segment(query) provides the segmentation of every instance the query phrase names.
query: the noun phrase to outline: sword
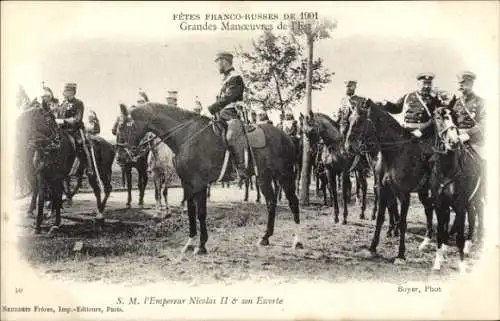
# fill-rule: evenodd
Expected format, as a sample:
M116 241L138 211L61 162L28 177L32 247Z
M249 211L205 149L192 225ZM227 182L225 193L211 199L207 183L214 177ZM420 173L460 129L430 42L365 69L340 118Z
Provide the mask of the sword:
M103 193L104 191L104 186L101 179L98 168L93 147L92 141L90 140L88 140L89 143L91 156L98 182L100 188ZM86 136L85 138L84 133L82 129L80 129L80 133L82 136L83 142L85 145Z
M255 175L257 177L259 176L256 160L253 150L250 145L248 138L248 134L245 125L246 127L246 125L240 117L239 119L242 126L245 138L246 143L253 161L253 163ZM245 115L242 110L239 110L239 111L243 116L244 119L245 117Z

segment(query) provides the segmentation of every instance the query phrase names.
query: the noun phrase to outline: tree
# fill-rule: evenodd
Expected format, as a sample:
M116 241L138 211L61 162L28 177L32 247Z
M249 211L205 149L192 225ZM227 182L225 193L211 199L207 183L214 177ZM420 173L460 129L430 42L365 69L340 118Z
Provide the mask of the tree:
M237 53L242 62L240 66L246 87L245 101L253 105L258 104L267 110L272 109L279 109L283 113L286 108L294 106L302 100L306 92L306 82L307 60L304 56L304 46L295 40L293 36L277 36L267 30L257 39L253 41L252 51L246 52L241 49ZM322 89L325 84L329 83L333 74L324 67L322 58L317 58L313 64L313 87L318 90Z
M313 56L314 42L323 39L330 37L330 32L336 28L338 22L327 20L318 20L291 20L291 34L294 39L297 36L305 39L307 46L307 65L306 88L306 107L305 114L308 115L312 110L312 91L314 86L313 77L314 65ZM309 196L310 174L312 165L311 161L310 146L306 134L303 137L303 160L300 187L300 204L309 205Z

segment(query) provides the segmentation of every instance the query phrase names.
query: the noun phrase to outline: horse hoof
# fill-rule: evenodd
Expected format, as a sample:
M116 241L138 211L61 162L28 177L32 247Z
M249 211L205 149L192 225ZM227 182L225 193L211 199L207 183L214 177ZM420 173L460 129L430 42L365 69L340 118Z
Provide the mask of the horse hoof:
M48 235L52 235L53 234L59 230L59 226L53 226L49 229L48 234Z
M347 225L347 220L343 220L342 225Z
M394 261L394 264L397 265L406 265L406 263L407 263L405 258L401 258L397 257Z
M387 231L386 237L387 236L388 237L392 237L393 234L391 230Z
M335 223L339 223L339 218L337 217L335 217L334 221Z
M366 219L364 215L365 214L361 214L360 216L360 220L365 220Z
M376 256L376 252L374 251L372 251L368 249L363 249L361 252L361 256L365 258L372 258Z
M465 243L463 251L465 255L469 255L471 253L471 249L473 244L471 240L466 240Z
M463 275L467 273L467 265L465 261L460 261L458 265L459 273Z
M193 245L186 245L182 250L181 252L183 253L187 253L188 252L194 251L194 249L195 249Z
M304 246L302 242L298 242L294 243L292 247L294 248L292 249L304 249Z
M266 239L262 238L258 243L259 246L269 246L270 244L268 239Z
M394 237L399 237L399 230L396 229L394 233Z
M204 255L208 253L205 247L197 247L194 251L194 255Z
M256 203L259 203L260 205L260 201L261 202L259 198L258 200L257 198Z
M429 246L430 248L431 243L431 239L429 237L425 237L424 239L419 246L419 251L423 251L427 249Z
M126 208L129 209L131 208L131 204L126 204Z
M375 220L376 218L376 216L374 215L372 215L371 220Z
M41 228L40 227L36 227L33 233L36 235L40 235L41 233Z

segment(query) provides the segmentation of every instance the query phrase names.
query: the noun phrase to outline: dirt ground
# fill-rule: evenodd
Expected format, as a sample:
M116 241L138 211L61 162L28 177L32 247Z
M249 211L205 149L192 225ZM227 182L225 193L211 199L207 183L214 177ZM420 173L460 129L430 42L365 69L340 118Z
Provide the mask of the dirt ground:
M234 282L241 280L288 282L303 280L345 281L350 279L406 282L416 280L442 279L456 273L457 255L454 246L447 258L447 262L440 272L431 271L435 250L435 240L430 250L421 253L418 248L425 232L425 218L423 209L416 196L412 197L408 221L406 265L395 265L391 262L397 253L399 238L387 238L388 218L384 226L377 257L370 257L365 254L371 240L375 225L374 220L359 220L360 207L353 202L349 206L350 214L347 225L334 224L332 208L321 206L313 187L311 191L312 205L301 208L304 248L299 250L292 249L294 225L291 213L285 200L279 205L275 227L275 235L270 238L271 245L267 247L256 246L265 231L267 218L266 204L255 204L255 191L251 191L251 202L242 202L244 191L233 185L229 188L212 187L212 196L208 203L208 218L209 240L207 244L208 254L202 256L191 253L181 256L181 250L187 240L188 228L187 214L179 207L181 192L178 188L171 189L169 195L171 215L161 223L153 219L154 210L154 190L146 191L146 207L141 209L137 207L137 191L133 191L133 208L125 209L126 192L113 192L106 211L107 220L101 231L97 230L92 220L93 195L84 193L75 196L73 206L64 209L63 227L54 235L46 235L52 220L47 220L43 235L34 235L32 227L33 219L28 217L22 220L21 250L24 258L45 277L79 281L100 281L118 283L140 284L162 280L183 281L191 283ZM374 196L369 188L367 216L371 216ZM24 213L29 200L25 199L19 202L19 209ZM74 251L75 244L82 244L81 250Z

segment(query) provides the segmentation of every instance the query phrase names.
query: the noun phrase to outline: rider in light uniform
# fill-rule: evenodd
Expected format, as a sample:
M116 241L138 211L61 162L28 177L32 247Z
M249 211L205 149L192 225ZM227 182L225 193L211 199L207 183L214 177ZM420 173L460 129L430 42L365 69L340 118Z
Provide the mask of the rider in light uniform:
M67 83L64 88L63 92L64 100L59 108L56 120L56 123L64 130L75 139L75 143L78 157L81 162L87 161L87 172L89 175L93 175L93 168L89 149L86 143L86 139L84 131L85 129L83 123L84 103L75 97L77 84L73 83Z
M282 130L286 133L291 136L297 136L298 134L298 124L294 117L294 116L293 112L291 108L287 108L284 114L284 118L282 122Z
M263 109L260 109L257 111L257 115L256 124L271 124L272 126L273 122L269 119L267 112Z
M357 106L363 104L366 99L355 94L357 86L357 81L353 80L349 80L345 82L346 88L346 96L341 99L341 103L337 113L334 115L333 120L340 125L340 130L344 137L346 136L349 125L349 118L353 111L356 110Z

